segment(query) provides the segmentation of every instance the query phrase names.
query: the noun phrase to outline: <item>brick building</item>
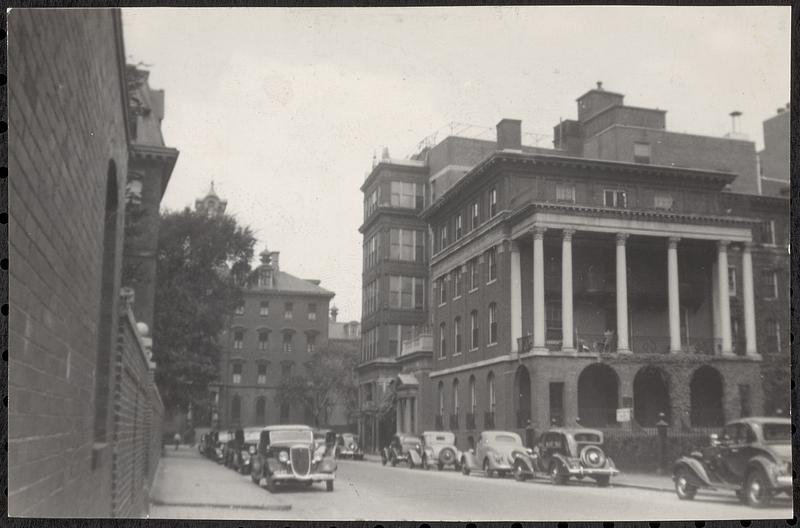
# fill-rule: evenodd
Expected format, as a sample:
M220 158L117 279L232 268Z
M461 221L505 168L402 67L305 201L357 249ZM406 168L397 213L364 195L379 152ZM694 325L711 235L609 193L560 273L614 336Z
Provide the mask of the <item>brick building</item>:
M135 122L118 9L61 10L51 9L17 9L9 14L9 33L15 51L9 58L9 112L10 290L8 432L8 514L14 516L71 517L124 517L141 515L147 507L147 489L154 476L161 448L160 422L163 409L153 378L147 325L137 322L138 312L153 314L145 293L135 302L135 293L123 279L122 267L128 256L125 238L131 192L129 172L143 163L136 152L151 140L135 135ZM171 167L160 170L161 185L151 193L151 181L143 182L139 204L146 208L157 206ZM147 92L146 79L137 89ZM178 152L170 150L171 164ZM153 241L138 239L145 246Z
M222 338L225 347L221 358L219 382L212 386L216 403L216 426L222 428L258 426L279 423L308 423L308 418L301 407L277 403L276 392L282 380L301 373L312 352L328 340L329 324L329 303L334 293L322 288L318 280L299 278L280 269L279 252L265 250L260 255L261 263L254 272L255 279L253 285L244 291L244 301L232 315L229 328ZM222 203L214 195L216 206ZM202 202L209 202L208 195Z
M598 87L578 99L578 119L564 121L555 128L555 150L522 146L521 122L504 118L497 126L497 142L450 137L415 156L415 172L421 184L430 179L422 211L413 216L429 234L425 302L416 315L427 323L395 349L386 341L369 341L369 328L378 327L365 296L361 372L361 408L367 410L379 386L387 425L371 448L386 442L393 429L414 433L433 428L455 430L460 445L466 446L483 429L542 429L553 423L619 427L617 409L629 409L635 425L652 426L663 412L674 428L715 426L727 419L788 408L788 378L778 379L789 363L788 339L788 199L758 195L755 144L735 137L711 138L665 131L664 111L623 106L622 96ZM378 164L362 188L370 205L373 183L387 164ZM384 215L367 209L361 231L379 222ZM378 298L378 314L385 314L386 297ZM442 165L436 151L455 156ZM365 286L370 277L365 249ZM762 388L761 371L770 376Z
M763 122L764 144L764 149L758 153L761 185L761 194L782 196L788 192L790 181L790 107L788 102L785 107L778 108L776 114Z

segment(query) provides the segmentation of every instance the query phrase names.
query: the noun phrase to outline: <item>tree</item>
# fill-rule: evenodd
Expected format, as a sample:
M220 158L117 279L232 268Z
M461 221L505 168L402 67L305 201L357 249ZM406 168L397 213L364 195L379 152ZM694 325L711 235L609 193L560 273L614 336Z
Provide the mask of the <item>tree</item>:
M352 349L343 343L327 342L316 350L305 364L304 372L283 380L276 394L278 404L290 403L301 406L312 419L314 426L319 427L327 421L328 411L337 404L343 404L348 412L348 416L352 415L357 406L357 385L355 368L357 363L357 358Z
M158 268L154 309L153 356L156 363L156 381L162 398L166 407L188 410L190 405L195 415L207 415L210 406L208 385L218 377L219 361L222 349L219 339L229 320L229 316L243 299L242 290L248 279L255 241L251 228L239 226L234 218L228 215L208 216L186 209L181 212L164 212L161 217L157 262Z

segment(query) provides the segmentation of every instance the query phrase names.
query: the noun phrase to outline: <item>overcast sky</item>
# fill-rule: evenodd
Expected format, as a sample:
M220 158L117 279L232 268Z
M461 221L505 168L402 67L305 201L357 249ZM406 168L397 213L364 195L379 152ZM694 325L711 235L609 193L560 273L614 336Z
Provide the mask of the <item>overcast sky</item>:
M454 121L492 127L503 117L522 119L524 132L547 135L538 145L552 147L552 128L560 118L576 118L576 98L602 81L605 89L625 94L625 104L666 109L668 130L720 136L731 130L730 111L741 110L740 129L762 148L762 121L790 100L790 7L596 7L265 9L123 9L127 60L150 65L150 86L166 90L165 140L181 152L162 205L170 209L181 209L206 193L212 178L219 195L228 201L228 211L257 232L259 253L264 246L281 252L281 269L301 277L322 279L322 285L335 292L341 320L361 319L361 237L357 230L363 217L360 186L371 167L372 155L386 145L393 157L408 157L424 137Z

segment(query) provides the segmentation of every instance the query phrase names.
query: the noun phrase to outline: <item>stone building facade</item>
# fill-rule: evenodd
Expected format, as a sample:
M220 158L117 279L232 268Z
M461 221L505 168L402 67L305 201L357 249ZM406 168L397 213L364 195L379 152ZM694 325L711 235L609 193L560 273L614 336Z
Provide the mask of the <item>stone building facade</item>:
M130 103L120 13L113 9L64 10L50 9L17 9L9 14L9 33L14 50L9 63L9 204L9 273L8 514L14 516L69 517L122 517L143 515L147 504L147 491L160 455L160 421L164 409L153 381L148 330L134 318L133 293L123 281L128 173L137 162L132 150Z
M665 111L624 106L622 94L604 91L601 84L578 99L578 119L562 121L554 128L554 150L522 145L521 122L507 118L498 123L496 141L449 137L406 161L377 165L362 188L366 207L373 202L371 185L383 172L413 163L420 182L429 181L423 210L415 216L428 232L427 297L417 316L427 321L394 350L387 341L378 341L374 357L369 339L362 339L362 410L371 406L364 394L375 394L376 378L384 381L384 406L395 420L374 444L385 443L393 430L415 433L432 428L453 430L464 447L483 429L542 429L554 423L622 428L616 417L641 427L653 426L663 412L673 428L684 429L717 425L730 418L788 409L788 302L788 199L759 195L755 144L732 135L720 139L666 131ZM362 232L385 216L367 208ZM369 329L371 313L366 308L362 322ZM369 277L365 248L365 287Z

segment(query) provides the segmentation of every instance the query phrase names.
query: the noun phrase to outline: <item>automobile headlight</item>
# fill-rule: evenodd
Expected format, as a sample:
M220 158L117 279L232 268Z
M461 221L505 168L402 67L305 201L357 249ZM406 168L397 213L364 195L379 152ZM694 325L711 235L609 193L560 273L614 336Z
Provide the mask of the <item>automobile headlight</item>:
M242 458L244 462L248 462L250 458L250 454L247 452L243 452L242 454Z
M285 451L281 451L278 455L278 460L283 463L287 463L289 460L289 456L287 452Z
M322 453L318 451L314 454L313 461L315 463L319 463L322 459L323 458Z
M351 443L349 446L350 449L352 450L356 449L356 445Z

